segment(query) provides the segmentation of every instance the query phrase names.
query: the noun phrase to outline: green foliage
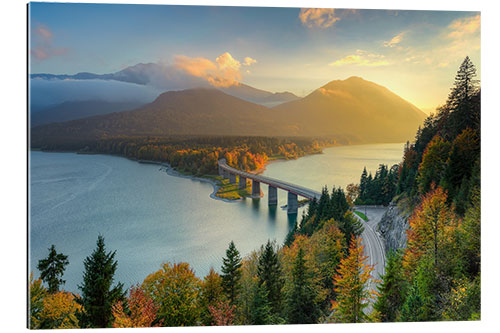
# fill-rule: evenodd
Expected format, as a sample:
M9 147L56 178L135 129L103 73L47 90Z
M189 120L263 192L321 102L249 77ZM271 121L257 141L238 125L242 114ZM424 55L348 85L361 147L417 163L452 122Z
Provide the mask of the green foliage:
M385 273L382 277L382 282L379 286L379 296L374 306L375 309L380 313L380 317L383 322L394 322L397 318L400 311L401 311L406 293L407 283L404 277L402 267L402 253L400 252L391 251L387 255L386 262Z
M367 176L366 166L363 170L360 180L360 194L355 203L359 205L363 204L366 205L388 205L396 193L398 181L398 166L395 165L389 169L387 165L380 164L374 178L371 173Z
M201 281L195 276L194 272L187 263L181 262L172 265L168 263L163 264L161 269L156 272L149 275L143 282L142 287L159 309L157 315L159 321L161 321L162 326L194 326L199 320L200 309L198 305L200 291Z
M84 268L83 283L77 287L81 290L81 297L76 299L77 303L81 305L84 311L79 312L78 317L81 327L94 328L104 328L111 327L113 319L112 312L112 307L116 302L125 300L125 292L123 289L123 284L119 283L113 287L114 277L117 267L117 261L114 260L117 251L111 252L106 252L104 237L99 234L96 248L91 255L84 260Z
M307 268L305 264L304 253L303 249L300 248L295 261L292 273L293 279L293 288L287 299L288 324L309 324L316 323L321 312L320 311L319 306L316 302L316 290L313 288L311 272Z
M264 284L255 283L254 288L253 297L251 303L250 324L255 325L266 325L273 324L275 321L273 317L271 303L270 305L268 294L268 290Z
M231 241L228 248L226 252L226 256L223 260L222 273L222 285L223 289L231 304L235 304L237 298L240 290L241 268L241 258L238 250L237 250L233 241Z
M59 286L66 282L61 278L64 272L65 268L69 263L67 256L61 253L57 253L54 245L52 245L49 250L49 256L45 259L39 260L37 267L41 274L40 275L41 279L48 285L48 292L53 294L59 291Z
M479 320L478 316L480 315L481 305L480 298L481 300L480 280L479 275L473 282L466 279L457 282L450 292L447 298L448 305L445 309L443 316L445 320L463 321L472 320Z
M443 140L440 136L435 136L428 145L423 155L422 162L419 167L419 175L417 179L420 193L427 193L431 188L432 184L438 185L443 177L444 177L447 166L447 161L451 146L449 142Z
M279 262L277 253L274 248L274 245L269 239L264 248L262 248L258 263L257 274L259 286L265 286L267 293L268 300L272 310L272 313L277 315L281 312L282 304L282 290L284 282L282 278L282 274L280 262Z
M31 272L29 283L29 329L35 329L40 328L40 315L43 310L44 300L47 294L47 288L43 287L41 279L34 280L34 276Z
M409 293L402 307L401 313L400 320L406 322L412 322L425 321L424 312L424 303L419 290L417 282L414 282L410 289Z

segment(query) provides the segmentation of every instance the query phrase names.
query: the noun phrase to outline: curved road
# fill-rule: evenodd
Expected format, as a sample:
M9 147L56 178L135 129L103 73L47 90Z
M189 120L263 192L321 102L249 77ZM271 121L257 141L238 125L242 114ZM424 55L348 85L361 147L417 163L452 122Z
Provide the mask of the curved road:
M355 214L362 223L364 227L364 230L361 236L362 240L362 244L364 247L364 253L368 258L368 264L373 265L374 269L372 272L372 279L369 283L368 287L373 290L377 290L376 288L380 282L382 275L385 274L385 248L380 235L376 230L381 219L388 207L364 206L357 206L353 209L366 214L368 221L366 222Z

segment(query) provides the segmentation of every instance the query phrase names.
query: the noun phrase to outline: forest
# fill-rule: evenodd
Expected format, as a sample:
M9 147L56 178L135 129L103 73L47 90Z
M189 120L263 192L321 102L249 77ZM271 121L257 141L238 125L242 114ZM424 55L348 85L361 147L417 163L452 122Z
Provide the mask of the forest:
M203 136L199 137L187 136L173 136L171 137L124 137L85 141L79 141L75 143L70 142L45 145L41 149L49 151L59 151L63 150L77 151L81 153L102 153L120 155L131 159L162 162L170 164L176 170L198 176L218 174L217 161L224 157L229 165L247 171L254 171L263 167L269 158L294 159L309 154L321 153L322 148L337 143L332 139L259 137Z
M113 283L118 263L114 258L115 252L106 250L103 236L98 237L95 250L85 260L79 294L63 290L63 274L69 258L51 246L47 258L38 262L40 277L36 280L32 272L29 283L30 297L29 323L31 328L64 328L283 324L316 323L400 322L456 320L480 320L480 283L481 269L480 238L480 88L474 66L467 56L459 69L448 99L436 114L429 116L416 134L414 142L406 144L402 162L394 167L380 166L373 178L363 170L359 183L344 190L340 188L323 189L321 198L310 202L307 211L290 232L283 245L270 241L242 258L234 242L230 242L218 274L214 268L204 278L197 277L188 263L165 263L140 283L127 289L120 283ZM367 264L360 238L363 227L351 210L356 200L366 203L385 204L392 203L410 211L406 248L388 253L384 276L375 290L369 288L373 267ZM110 140L107 147L123 154L124 147ZM136 154L147 145L132 148ZM134 157L149 159L152 155L137 155ZM270 156L281 152L269 149ZM368 311L370 301L375 305Z

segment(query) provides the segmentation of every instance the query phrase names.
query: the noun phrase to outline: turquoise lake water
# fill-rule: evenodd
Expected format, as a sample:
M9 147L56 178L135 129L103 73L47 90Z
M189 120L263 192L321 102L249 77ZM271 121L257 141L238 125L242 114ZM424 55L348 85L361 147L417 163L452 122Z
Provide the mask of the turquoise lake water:
M50 245L54 244L58 252L66 254L70 263L67 267L63 279L67 280L64 289L77 292L77 285L82 282L83 260L93 251L98 234L103 235L108 250L116 251L118 267L114 280L124 282L125 287L142 282L147 275L159 269L162 262L188 261L200 279L207 274L211 266L219 270L229 242L233 240L242 255L246 255L271 238L282 244L296 217L287 215L280 207L286 204L286 192L278 190L278 208L267 207L267 186L263 186L264 197L258 201L249 199L230 203L210 198L214 186L208 183L169 175L157 165L142 164L120 157L104 155L80 155L73 153L47 153L35 151L30 153L30 192L29 251L30 269L39 277L36 265L39 260L47 256ZM313 155L290 161L280 161L269 164L263 175L288 181L320 191L323 185L344 187L351 182L358 183L363 166L374 173L380 163L391 165L401 160L404 145L400 143L334 147L325 149L323 154ZM304 208L299 208L299 217Z

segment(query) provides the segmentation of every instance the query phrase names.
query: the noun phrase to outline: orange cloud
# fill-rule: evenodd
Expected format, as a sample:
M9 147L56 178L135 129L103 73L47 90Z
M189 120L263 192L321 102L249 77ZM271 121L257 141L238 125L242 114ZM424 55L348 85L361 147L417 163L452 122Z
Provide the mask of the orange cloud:
M454 20L448 27L451 31L448 35L449 38L458 39L463 37L466 35L471 35L479 31L481 22L480 13L478 15L461 19Z
M302 24L310 28L314 27L323 28L327 28L331 26L341 18L335 15L335 9L323 8L308 8L306 9L301 9L299 15L299 19L301 20Z
M235 85L238 85L241 78L241 74L240 70L242 65L238 60L234 59L230 53L226 52L216 58L214 62L205 58L193 58L181 55L174 57L174 67L183 71L190 75L204 79L214 86L219 87L227 87ZM244 60L244 65L249 66L257 61L247 56Z
M367 52L362 50L356 50L356 54L350 55L335 61L329 64L329 66L337 66L352 65L374 67L390 65L388 61L382 60L384 57L383 55L373 54Z
M245 66L249 66L255 63L257 63L257 60L253 59L249 57L245 57L244 60L243 65Z
M67 54L69 50L66 48L54 47L53 42L53 34L48 27L43 25L39 25L33 32L34 36L34 42L35 46L30 50L30 54L37 60L44 60L54 56L61 56Z
M402 41L405 34L405 32L402 32L395 36L389 41L384 42L384 46L387 47L393 47L400 43Z

